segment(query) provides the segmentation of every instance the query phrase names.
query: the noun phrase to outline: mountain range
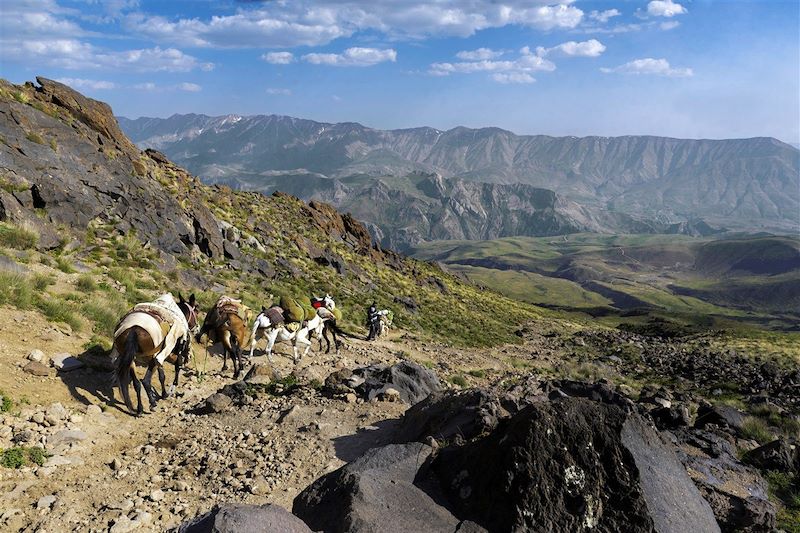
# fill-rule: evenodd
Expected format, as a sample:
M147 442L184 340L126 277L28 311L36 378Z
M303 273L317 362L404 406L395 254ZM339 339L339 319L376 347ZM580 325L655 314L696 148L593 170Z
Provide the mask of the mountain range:
M774 139L692 140L648 136L580 137L521 136L498 128L455 128L445 131L427 127L396 130L377 130L355 123L330 124L276 115L214 117L192 114L160 118L119 119L122 128L139 147L159 149L206 181L266 192L280 189L307 199L323 199L364 219L383 244L402 249L430 239L486 239L517 235L539 236L584 231L633 233L710 232L715 228L796 232L800 210L800 150Z

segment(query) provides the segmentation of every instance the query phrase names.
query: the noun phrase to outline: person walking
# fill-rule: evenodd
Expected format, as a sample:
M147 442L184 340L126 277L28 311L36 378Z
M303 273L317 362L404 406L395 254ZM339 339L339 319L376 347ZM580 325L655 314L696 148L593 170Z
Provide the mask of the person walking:
M369 328L369 332L366 340L371 341L375 339L378 335L379 330L380 326L380 316L377 309L375 302L372 302L367 312L367 327Z

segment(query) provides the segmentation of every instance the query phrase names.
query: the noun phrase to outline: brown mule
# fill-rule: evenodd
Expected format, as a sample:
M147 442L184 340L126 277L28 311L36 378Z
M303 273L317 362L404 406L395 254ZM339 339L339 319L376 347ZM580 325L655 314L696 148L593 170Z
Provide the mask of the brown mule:
M222 371L227 370L227 357L230 353L234 371L233 378L238 379L242 370L241 352L248 335L248 328L246 320L240 317L238 313L229 308L221 308L215 305L206 315L201 328L194 338L199 344L205 333L212 344L223 343L223 362Z
M181 365L187 363L190 347L190 339L187 332L186 339L177 343L170 356L174 358L175 373L173 383L168 394L165 385L165 373L163 367L154 356L161 350L161 345L155 346L151 335L143 328L139 326L133 326L119 333L114 340L114 348L118 355L115 367L115 373L125 403L130 411L134 411L129 392L129 384L132 380L137 397L136 416L143 414L141 390L143 384L150 403L151 410L156 406L157 398L151 383L153 369L157 369L162 390L161 399L165 399L173 393L178 384ZM187 302L179 293L178 306L186 318L190 332L197 328L197 309L194 293ZM147 370L141 382L136 375L135 368L135 360L137 356L147 361Z

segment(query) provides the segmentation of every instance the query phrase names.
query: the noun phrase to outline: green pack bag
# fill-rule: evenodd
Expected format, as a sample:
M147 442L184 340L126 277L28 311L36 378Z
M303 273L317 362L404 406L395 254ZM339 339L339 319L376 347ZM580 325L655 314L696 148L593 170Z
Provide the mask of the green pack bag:
M305 318L306 313L302 306L293 298L287 295L281 295L280 300L280 305L284 310L284 315L288 323L289 322L302 322Z

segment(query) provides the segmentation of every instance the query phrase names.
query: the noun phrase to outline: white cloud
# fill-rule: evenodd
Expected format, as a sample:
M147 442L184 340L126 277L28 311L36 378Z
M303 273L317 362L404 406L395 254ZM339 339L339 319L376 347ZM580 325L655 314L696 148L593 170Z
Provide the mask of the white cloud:
M158 87L155 83L151 82L143 82L145 83L141 83L133 85L133 88L138 90L149 91L154 91L158 89Z
M655 75L667 77L690 77L694 74L691 68L673 68L666 59L643 58L634 60L614 68L601 68L600 70L605 73L613 73L643 75Z
M498 51L487 48L480 48L472 51L461 51L456 54L457 58L468 61L486 60L494 59L503 55L504 51Z
M381 49L357 47L347 48L342 54L326 53L310 53L302 56L303 60L311 64L335 66L346 67L362 67L371 66L388 61L392 62L396 61L397 54L394 49Z
M184 82L177 85L176 88L182 91L191 92L198 92L202 90L201 86L197 84L188 82Z
M108 90L117 88L116 84L110 81L75 78L58 78L57 81L73 88L73 89L84 90L88 89L93 90Z
M647 6L647 13L652 16L672 17L678 15L684 14L688 12L688 10L680 4L675 3L671 0L651 0Z
M552 71L556 69L555 64L539 55L532 53L529 47L525 47L520 50L520 55L517 59L499 60L488 60L457 62L443 62L431 64L427 73L437 76L445 76L458 73L463 74L468 74L484 72L492 74L491 79L503 83L531 83L535 81L531 73L541 71Z
M299 0L291 2L264 2L255 7L239 7L234 14L211 17L207 19L187 18L171 20L164 17L133 13L124 18L125 26L132 32L158 41L190 46L227 48L244 47L271 48L325 45L338 38L351 36L360 31L373 31L398 39L422 39L430 37L456 36L465 37L485 29L517 25L543 30L575 28L582 21L583 11L571 5L574 0L438 0L434 3L423 0L385 0L377 5L366 0Z
M620 11L616 9L610 9L608 10L600 11L594 10L589 13L589 18L597 21L601 23L606 23L610 19L617 16L621 15Z
M491 75L492 79L500 83L507 84L514 83L525 84L534 83L536 80L529 74L525 72L512 72L508 73L495 73Z
M197 69L211 70L214 64L201 62L196 58L173 48L163 49L159 47L118 51L101 49L91 44L73 39L31 39L13 42L3 41L0 45L3 55L21 63L32 63L74 70L90 69L119 70L138 72L186 72Z
M172 85L162 86L152 82L145 82L133 85L131 87L132 89L150 92L183 91L188 92L198 92L202 90L201 86L197 84L188 82L184 82Z
M279 64L283 65L292 63L295 59L294 55L290 52L270 52L262 55L261 59L269 63L274 64Z
M595 39L582 42L569 41L550 48L538 47L537 54L543 57L554 53L560 55L575 57L599 57L606 49L605 45Z
M661 29L666 31L674 29L680 26L680 22L678 21L664 21L666 22L662 22L659 26Z
M282 88L267 88L265 93L272 95L281 95L290 96L292 93L290 89Z

